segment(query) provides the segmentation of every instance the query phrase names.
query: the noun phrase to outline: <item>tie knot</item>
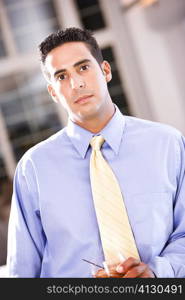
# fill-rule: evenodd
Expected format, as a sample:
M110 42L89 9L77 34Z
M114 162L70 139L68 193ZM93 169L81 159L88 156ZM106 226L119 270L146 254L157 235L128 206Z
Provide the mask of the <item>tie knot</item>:
M101 147L105 140L104 139L102 136L95 136L91 139L90 144L93 150L100 150Z

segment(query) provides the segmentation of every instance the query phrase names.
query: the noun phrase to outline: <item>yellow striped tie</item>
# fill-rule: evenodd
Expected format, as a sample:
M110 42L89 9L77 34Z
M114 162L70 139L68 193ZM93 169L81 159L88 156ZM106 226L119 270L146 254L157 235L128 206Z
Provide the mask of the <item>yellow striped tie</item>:
M128 217L124 202L119 185L115 176L113 172L108 164L103 157L100 149L105 140L102 136L94 136L91 140L90 144L92 148L92 152L90 160L90 175L92 191L95 209L103 248L106 261L115 263L118 262L118 257L120 254L127 258L131 256L135 258L140 259Z

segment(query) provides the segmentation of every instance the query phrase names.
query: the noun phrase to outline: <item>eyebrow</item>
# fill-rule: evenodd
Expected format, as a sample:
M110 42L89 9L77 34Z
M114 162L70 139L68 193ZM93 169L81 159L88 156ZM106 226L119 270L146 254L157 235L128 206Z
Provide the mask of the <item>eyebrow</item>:
M77 62L72 66L75 67L76 67L84 63L90 62L90 60L88 59L85 59L81 60ZM66 69L61 69L57 70L54 74L54 78L55 77L60 73L67 71Z

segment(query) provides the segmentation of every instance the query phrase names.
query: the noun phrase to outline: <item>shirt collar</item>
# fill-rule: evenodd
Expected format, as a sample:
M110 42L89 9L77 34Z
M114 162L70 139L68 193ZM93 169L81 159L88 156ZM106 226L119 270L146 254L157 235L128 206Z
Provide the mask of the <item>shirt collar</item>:
M78 152L82 158L85 158L86 153L90 143L91 138L95 135L101 135L116 154L118 154L121 141L125 125L125 119L117 106L115 105L116 110L112 118L100 132L95 134L79 126L69 119L68 118L67 130L67 134L69 137L73 145Z

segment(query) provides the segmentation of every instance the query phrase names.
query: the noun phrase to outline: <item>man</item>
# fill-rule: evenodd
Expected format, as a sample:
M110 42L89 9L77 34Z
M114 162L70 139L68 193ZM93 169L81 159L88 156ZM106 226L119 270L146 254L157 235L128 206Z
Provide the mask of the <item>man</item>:
M90 32L74 28L70 28L50 35L40 44L41 63L44 74L48 82L48 91L55 102L62 104L67 111L69 116L68 125L53 136L30 149L21 159L16 169L9 227L8 258L7 262L10 276L21 277L92 277L90 265L85 260L101 265L105 259L93 198L89 169L90 158L92 153L91 141L94 136L101 136L105 140L101 149L101 153L113 171L118 181L127 211L135 242L140 258L128 257L113 266L112 273L124 278L129 277L185 277L185 162L184 139L180 132L169 126L128 116L123 116L113 103L106 84L111 80L111 69L109 63L103 60L101 53L96 41ZM97 277L106 276L107 272L103 269L95 273Z

